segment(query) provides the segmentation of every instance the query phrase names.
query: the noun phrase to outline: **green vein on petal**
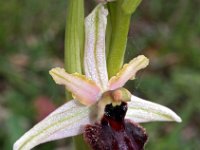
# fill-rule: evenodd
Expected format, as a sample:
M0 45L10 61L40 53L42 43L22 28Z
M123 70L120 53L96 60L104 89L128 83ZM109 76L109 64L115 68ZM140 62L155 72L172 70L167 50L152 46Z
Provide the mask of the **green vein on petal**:
M25 150L30 149L40 144L45 142L54 140L80 134L82 132L82 128L85 124L89 124L90 123L89 112L89 108L82 105L74 101L70 101L64 105L59 108L48 116L47 118L40 122L21 137L15 144L13 148L15 150Z
M164 106L154 103L147 101L132 95L131 102L128 102L128 109L127 113L126 118L134 121L135 122L141 123L142 122L161 121L170 121L181 122L181 118L175 113L170 109Z
M85 49L84 62L85 72L86 76L90 78L98 84L101 88L103 90L107 89L108 78L107 71L106 63L105 48L105 36L107 21L107 17L108 11L104 7L102 4L99 4L89 15L85 20Z

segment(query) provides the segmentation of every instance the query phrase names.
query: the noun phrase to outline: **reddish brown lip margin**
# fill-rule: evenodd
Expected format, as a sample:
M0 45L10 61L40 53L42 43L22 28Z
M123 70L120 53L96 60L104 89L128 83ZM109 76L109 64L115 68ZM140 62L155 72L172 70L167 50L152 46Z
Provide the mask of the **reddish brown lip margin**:
M93 125L88 125L85 127L84 136L85 141L86 141L93 150L143 150L144 148L144 146L148 138L145 129L138 124L132 122L128 120L125 120L125 126L124 130L122 130L118 131L114 130L109 126L102 125L97 123Z

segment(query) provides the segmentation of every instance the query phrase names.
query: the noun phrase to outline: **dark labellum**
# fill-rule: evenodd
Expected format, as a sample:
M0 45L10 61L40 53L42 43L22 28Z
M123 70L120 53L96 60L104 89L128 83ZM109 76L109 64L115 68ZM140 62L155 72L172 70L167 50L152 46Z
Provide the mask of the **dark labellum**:
M125 119L124 118L126 114L127 108L127 104L123 102L120 106L112 106L112 104L106 105L104 115L102 119L100 124L98 123L97 123L93 125L87 125L85 128L84 137L86 141L91 147L94 150L143 150L145 142L147 141L147 135L145 131L142 127L137 124Z

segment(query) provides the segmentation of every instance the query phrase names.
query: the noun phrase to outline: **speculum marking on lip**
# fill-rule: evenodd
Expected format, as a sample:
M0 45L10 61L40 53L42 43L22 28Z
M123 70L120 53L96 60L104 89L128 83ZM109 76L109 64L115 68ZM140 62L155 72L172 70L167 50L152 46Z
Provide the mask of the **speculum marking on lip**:
M126 114L127 108L127 103L123 102L118 106L114 106L111 104L106 105L104 112L104 116L102 118L100 123L96 123L93 125L87 125L85 128L84 137L86 141L90 146L92 149L97 150L143 150L144 145L147 140L147 135L145 131L142 127L137 124L125 119L124 118Z

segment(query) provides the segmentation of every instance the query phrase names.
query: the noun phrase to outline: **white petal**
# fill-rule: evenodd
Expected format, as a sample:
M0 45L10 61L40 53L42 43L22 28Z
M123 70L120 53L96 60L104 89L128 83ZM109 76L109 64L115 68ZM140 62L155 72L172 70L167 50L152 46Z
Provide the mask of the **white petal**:
M71 101L63 105L56 110L48 116L43 120L37 124L31 129L27 132L17 141L16 142L13 147L13 150L28 150L42 143L50 141L68 137L72 136L77 135L83 132L84 125L92 123L91 122L91 121L89 113L89 108L81 104L74 100Z
M164 106L154 103L147 101L132 95L131 100L132 101L128 102L128 110L126 115L126 119L129 119L135 122L141 123L142 122L160 121L173 121L180 122L182 121L180 117L178 115L168 108Z
M105 34L106 30L107 18L106 19L108 12L104 7L102 4L99 4L87 18L86 16L85 23L85 46L84 63L84 67L86 76L90 78L98 84L102 89L103 90L107 90L108 78L105 51Z

